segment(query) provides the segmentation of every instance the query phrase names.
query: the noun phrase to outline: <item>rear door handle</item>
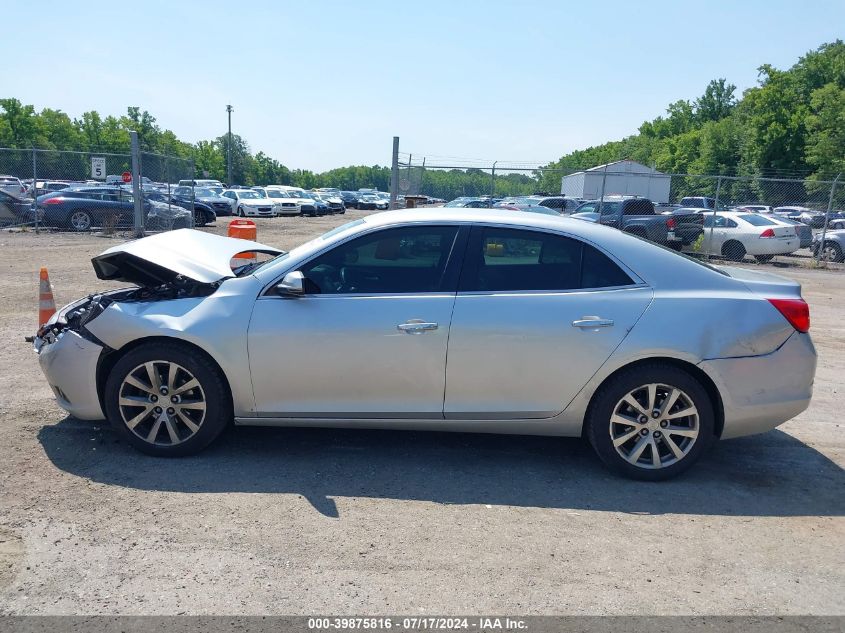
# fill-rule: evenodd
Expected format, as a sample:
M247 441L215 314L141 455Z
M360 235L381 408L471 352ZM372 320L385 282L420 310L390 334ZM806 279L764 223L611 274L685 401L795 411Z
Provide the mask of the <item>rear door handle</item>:
M614 321L609 319L605 319L595 316L586 316L581 318L583 319L573 321L571 326L586 329L592 329L606 327L610 327L614 325Z
M407 322L397 325L397 329L402 332L409 334L420 334L428 331L432 331L438 329L438 323L432 322L425 322L418 320L411 320Z

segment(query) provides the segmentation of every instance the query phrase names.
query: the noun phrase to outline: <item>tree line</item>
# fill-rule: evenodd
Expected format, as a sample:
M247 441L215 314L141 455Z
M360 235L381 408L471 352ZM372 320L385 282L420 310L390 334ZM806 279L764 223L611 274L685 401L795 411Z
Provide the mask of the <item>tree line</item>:
M537 173L541 187L559 186L561 174L624 159L629 159L651 166L664 173L807 178L811 180L831 179L845 170L845 43L838 39L808 53L788 70L779 70L770 65L758 67L758 85L745 91L740 99L735 96L736 87L723 79L712 80L702 95L693 101L683 100L670 104L664 115L643 123L636 134L620 140L572 152L545 167L559 171Z
M812 179L828 179L845 170L845 44L840 39L808 53L786 71L767 65L759 67L759 83L736 98L736 87L723 79L712 80L698 99L672 102L664 115L643 123L633 136L567 154L534 173L497 175L494 183L489 172L478 169L428 170L413 168L399 175L416 191L447 199L493 193L500 196L559 191L562 174L618 160L632 159L667 173L694 174L806 176ZM60 110L45 108L39 112L14 98L0 99L0 147L128 154L130 129L137 131L142 151L194 161L195 176L227 180L228 134L190 144L179 139L174 132L160 127L152 114L133 105L120 117L89 111L74 119ZM306 188L333 187L353 190L366 187L388 190L391 170L384 166L347 166L320 172L290 168L262 152L253 154L244 138L233 134L231 152L233 182L246 185L283 184ZM704 193L711 185L691 179L686 190ZM75 169L85 171L87 163L80 159Z

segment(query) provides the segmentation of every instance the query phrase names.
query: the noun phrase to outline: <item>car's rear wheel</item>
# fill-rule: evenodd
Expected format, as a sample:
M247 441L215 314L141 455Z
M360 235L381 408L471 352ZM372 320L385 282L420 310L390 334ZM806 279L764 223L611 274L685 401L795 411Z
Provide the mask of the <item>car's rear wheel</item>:
M677 252L681 252L683 247L683 243L681 242L673 241L675 242L669 242L669 248Z
M668 479L685 471L697 461L714 437L714 409L706 390L695 377L682 369L669 364L655 364L635 367L617 374L601 387L594 397L587 420L587 436L602 462L613 472L630 478L654 481Z
M78 210L71 213L68 219L68 226L75 231L81 232L90 230L93 224L93 220L90 213L88 211Z
M743 244L735 240L729 240L722 246L722 256L732 261L736 261L738 262L743 260L746 254L746 250Z
M758 263L765 263L769 262L773 259L773 255L755 255L755 258Z
M117 362L109 375L105 391L106 413L115 431L136 449L148 454L158 456L184 456L199 452L217 437L232 419L232 406L227 386L218 367L204 355L179 344L150 343L132 350Z

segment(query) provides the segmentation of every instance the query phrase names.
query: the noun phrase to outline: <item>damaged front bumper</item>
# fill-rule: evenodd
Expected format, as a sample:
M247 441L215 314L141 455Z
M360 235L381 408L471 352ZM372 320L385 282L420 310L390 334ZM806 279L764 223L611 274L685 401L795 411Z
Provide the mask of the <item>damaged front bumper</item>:
M104 346L82 336L79 332L70 329L66 329L55 335L51 334L35 337L33 345L39 357L39 362L59 405L74 417L85 420L100 420L105 418L100 402L96 384L97 368Z

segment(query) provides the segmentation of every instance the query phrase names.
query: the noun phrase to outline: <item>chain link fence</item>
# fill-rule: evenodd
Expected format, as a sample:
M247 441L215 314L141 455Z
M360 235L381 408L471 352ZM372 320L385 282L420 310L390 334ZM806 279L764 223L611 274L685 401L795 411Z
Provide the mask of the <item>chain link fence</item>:
M0 148L0 227L30 227L35 230L101 231L141 235L146 233L188 227L214 221L213 214L195 200L193 183L194 169L193 159L140 152L138 156L140 175L137 190L140 202L136 204L132 178L132 154Z
M488 206L499 204L560 206L544 198L569 198L574 202L562 208L584 213L579 219L601 222L700 257L723 260L768 262L776 258L809 259L845 262L845 234L833 232L845 228L845 189L837 177L829 179L772 177L760 174L734 175L667 174L629 160L580 170L552 168L537 164L502 161L487 162L465 159L452 159L399 153L397 158L398 196L414 196L431 202L463 199L465 206ZM654 203L658 218L638 218L642 208L623 200L644 197Z

